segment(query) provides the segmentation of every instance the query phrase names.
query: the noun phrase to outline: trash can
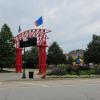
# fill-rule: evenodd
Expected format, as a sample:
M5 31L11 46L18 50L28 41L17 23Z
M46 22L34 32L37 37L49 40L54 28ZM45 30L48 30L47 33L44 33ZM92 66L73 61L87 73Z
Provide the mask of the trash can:
M32 79L33 79L34 73L35 72L29 72L29 78Z

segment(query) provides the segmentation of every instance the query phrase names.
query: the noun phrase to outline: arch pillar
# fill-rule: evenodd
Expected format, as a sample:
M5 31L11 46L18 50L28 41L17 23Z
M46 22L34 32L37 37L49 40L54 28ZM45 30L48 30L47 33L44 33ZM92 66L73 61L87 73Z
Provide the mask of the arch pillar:
M16 72L20 72L21 74L22 70L22 49L20 48L16 48Z
M39 58L38 56L39 64L39 74L42 74L42 78L45 78L46 76L46 47L48 46L44 45L42 45L38 47L39 49Z

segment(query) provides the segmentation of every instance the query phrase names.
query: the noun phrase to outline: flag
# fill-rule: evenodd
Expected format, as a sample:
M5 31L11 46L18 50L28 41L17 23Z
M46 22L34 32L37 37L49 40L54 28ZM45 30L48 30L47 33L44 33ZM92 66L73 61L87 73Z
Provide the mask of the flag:
M38 26L42 25L43 24L43 20L42 16L37 20L35 21L35 25Z
M22 32L21 31L21 28L19 24L18 33Z

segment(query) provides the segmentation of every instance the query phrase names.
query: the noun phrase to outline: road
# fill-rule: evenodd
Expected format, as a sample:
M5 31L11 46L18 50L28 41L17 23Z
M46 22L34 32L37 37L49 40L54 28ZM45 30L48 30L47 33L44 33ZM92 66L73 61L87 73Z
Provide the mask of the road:
M100 100L100 79L75 79L71 80L56 80L34 81L5 81L0 82L0 100Z

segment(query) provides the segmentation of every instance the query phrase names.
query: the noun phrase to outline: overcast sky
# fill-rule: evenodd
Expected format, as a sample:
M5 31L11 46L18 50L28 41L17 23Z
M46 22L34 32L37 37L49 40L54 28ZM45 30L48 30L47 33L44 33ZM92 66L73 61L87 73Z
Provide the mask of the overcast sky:
M52 30L52 32L50 33L48 33L49 38L48 42L49 46L53 41L56 41L60 46L63 50L64 52L68 52L72 50L79 49L86 49L87 45L90 41L92 39L92 35L95 34L96 34L100 35L100 0L0 0L0 28L5 23L7 23L11 29L12 33L13 31L14 36L18 34L18 27L21 23L21 27L23 31L32 28L34 28L34 21L40 17L41 16L43 16L43 19L45 28Z

